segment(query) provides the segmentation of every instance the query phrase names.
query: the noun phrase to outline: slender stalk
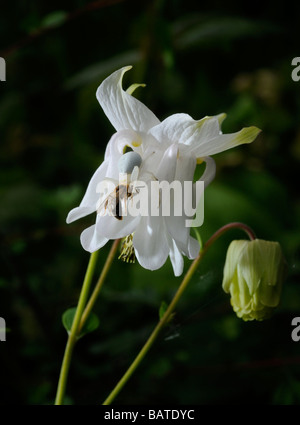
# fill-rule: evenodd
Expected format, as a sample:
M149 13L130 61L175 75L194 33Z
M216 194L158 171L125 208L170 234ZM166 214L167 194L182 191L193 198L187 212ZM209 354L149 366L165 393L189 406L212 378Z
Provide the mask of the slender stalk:
M70 365L74 348L78 338L78 336L90 314L98 296L112 263L119 244L120 240L115 240L111 248L95 288L88 302L87 299L99 251L97 251L91 255L78 303L76 311L66 346L60 374L55 403L55 405L61 405L63 402Z
M104 282L109 270L114 258L120 242L120 238L114 241L114 242L109 253L97 283L89 300L82 314L78 330L79 334L93 308L99 294L102 288Z
M252 240L256 239L256 236L253 230L247 225L243 223L239 222L233 222L232 223L228 223L228 224L223 226L214 233L209 239L206 243L205 245L207 248L212 244L221 236L229 230L236 228L244 231L248 236L250 240Z
M172 301L161 319L158 323L136 358L112 391L103 403L103 405L108 405L112 402L122 389L151 348L159 333L169 320L175 308L198 266L207 250L219 237L229 230L234 228L238 228L246 232L250 239L251 240L255 239L256 237L252 229L248 226L242 223L234 222L236 223L230 223L222 227L212 235L210 239L208 240L200 251L197 257L192 263L181 283Z
M129 379L137 367L141 362L153 344L161 330L165 325L168 321L178 302L183 293L187 286L191 278L198 266L204 254L205 249L203 248L196 259L194 260L186 274L173 299L165 313L155 328L145 344L131 365L127 371L107 398L102 405L109 405L114 399Z
M93 275L95 269L96 263L98 256L98 251L91 254L86 273L80 295L75 315L73 321L71 329L69 333L61 368L57 391L55 405L62 405L66 387L68 374L70 366L72 355L75 344L77 340L78 330L81 318L86 302Z

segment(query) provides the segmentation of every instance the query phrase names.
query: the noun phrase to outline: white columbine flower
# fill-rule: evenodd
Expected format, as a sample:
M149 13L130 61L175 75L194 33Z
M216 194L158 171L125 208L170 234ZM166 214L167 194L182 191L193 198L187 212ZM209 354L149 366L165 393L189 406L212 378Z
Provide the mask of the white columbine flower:
M70 211L67 218L67 224L96 211L99 206L99 194L96 187L104 180L119 180L119 162L127 146L140 155L141 161L138 165L138 180L148 183L154 179L171 183L176 180L181 182L192 181L197 163L206 162L206 169L201 179L207 185L215 176L215 162L210 156L241 144L253 142L260 130L255 127L245 128L236 133L223 135L219 127L226 114L210 117L206 117L198 121L192 119L189 115L181 113L175 114L161 122L145 105L131 95L137 85L133 85L126 92L122 88L122 80L124 73L132 68L128 66L116 71L99 86L96 96L100 104L116 131L107 145L104 161L96 171L90 181L86 192L79 206ZM183 272L183 254L192 259L196 257L199 251L199 243L190 234L190 228L185 226L185 218L172 215L168 217L156 216L124 216L121 221L114 216L97 214L96 223L81 233L81 242L84 249L90 252L94 252L106 244L108 240L126 237L130 246L125 246L125 255L131 256L133 252L141 265L147 269L154 270L160 268L169 255L176 277Z

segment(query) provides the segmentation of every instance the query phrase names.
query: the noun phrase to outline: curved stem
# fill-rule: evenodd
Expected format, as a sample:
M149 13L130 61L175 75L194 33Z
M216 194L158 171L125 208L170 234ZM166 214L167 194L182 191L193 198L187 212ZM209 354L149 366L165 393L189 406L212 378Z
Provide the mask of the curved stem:
M176 306L192 277L208 248L222 235L229 230L234 228L238 228L246 232L250 239L251 240L255 239L256 237L252 229L248 226L242 223L234 222L235 223L230 223L222 227L211 236L200 251L196 259L192 263L181 283L172 301L161 319L158 323L143 347L129 368L103 403L103 405L108 405L112 402L122 389L153 345L159 333L169 320Z
M75 344L77 340L78 330L83 310L85 306L96 263L98 256L99 250L91 254L86 273L80 295L75 315L73 321L71 329L69 333L67 344L66 346L62 364L60 374L55 402L55 405L62 405L66 387L68 374L70 366L72 355Z
M212 244L221 236L229 230L236 228L239 229L243 230L248 236L250 240L252 240L256 239L256 236L253 230L247 225L243 223L239 222L233 222L232 223L228 223L228 224L223 226L214 233L208 240L205 244L207 248Z
M205 252L204 248L203 248L196 259L194 260L185 276L172 301L165 313L155 328L145 344L127 371L123 376L114 389L107 398L102 405L109 405L114 399L123 387L147 353L153 344L156 338L169 319L192 276L195 271Z

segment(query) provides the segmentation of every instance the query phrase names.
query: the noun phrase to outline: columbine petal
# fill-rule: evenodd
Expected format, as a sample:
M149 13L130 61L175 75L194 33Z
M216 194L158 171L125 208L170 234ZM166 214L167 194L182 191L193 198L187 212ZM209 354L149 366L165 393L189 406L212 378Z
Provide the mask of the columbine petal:
M190 228L186 227L185 224L186 217L183 213L183 216L174 216L166 217L165 220L167 230L171 237L177 242L181 244L181 246L185 246L187 244L189 236L190 230Z
M106 172L106 177L111 178L118 180L119 178L119 172L117 164L120 158L124 153L124 151L127 146L132 148L136 145L140 143L140 136L135 132L131 130L124 130L116 133L112 136L107 146L105 154L105 159L108 163L107 174Z
M170 182L174 181L176 170L178 151L178 147L176 144L172 144L164 153L155 172L155 177L160 181L166 181Z
M182 253L190 259L195 259L199 253L200 247L199 242L194 238L189 235L188 240L186 244L182 244L181 242L176 241L178 246L178 247Z
M182 210L182 214L179 216L172 213L170 216L165 218L165 221L167 229L172 238L177 242L178 240L183 246L187 243L189 235L190 229L185 226L185 220L191 217L186 216L184 209L183 201L181 201ZM193 177L196 165L196 159L190 156L186 156L180 153L179 153L176 165L176 172L174 180L181 182L193 181ZM171 207L175 207L174 194L173 189L170 194ZM173 213L173 208L171 210ZM181 194L184 196L184 193Z
M169 255L175 276L179 276L181 275L183 271L184 263L182 255L175 242L173 238L172 240L169 241L169 248L170 250Z
M199 180L204 182L204 187L206 188L211 182L214 178L216 173L216 164L213 158L206 156L208 157L205 157L201 158L201 162L205 162L206 163L206 167L204 172Z
M106 237L110 239L117 239L122 238L134 232L140 220L139 216L135 217L128 215L122 217L122 220L119 220L113 216L107 215L100 217L97 226L97 231L102 235L100 236Z
M194 174L196 166L196 158L191 155L187 155L183 152L179 152L179 154L177 160L177 165L176 169L175 180L182 181L180 182L189 181L193 181Z
M192 153L197 157L206 156L210 156L219 153L237 146L243 144L247 144L252 142L257 136L261 130L253 126L244 128L238 132L230 134L222 134L212 139L208 139L202 143L198 146L192 149Z
M164 227L164 221L159 217L150 217L142 217L141 221L133 236L133 244L136 256L140 264L145 268L151 270L159 269L165 262L169 254L169 250Z
M108 162L103 162L93 175L89 183L88 187L79 207L72 209L69 213L66 220L67 223L70 223L78 219L90 214L96 210L98 198L99 198L99 194L97 192L97 186L100 181L103 180L106 174L108 166Z
M86 229L82 232L80 237L81 243L84 249L89 252L94 252L101 248L102 247L110 240L104 237L100 236L99 232L97 232L97 225L95 224Z
M190 146L197 145L203 141L217 137L220 133L220 123L219 116L213 117L206 117L196 122L192 117L187 114L179 113L180 114L175 114L167 118L159 124L152 128L150 132L157 140L163 143L165 142L172 143L181 143Z
M222 114L212 117L206 117L198 121L193 120L193 118L186 114L174 114L166 119L158 125L152 128L149 132L160 142L176 143L176 142L184 144L189 147L188 152L196 157L209 156L226 150L242 144L251 143L256 137L260 131L257 127L247 127L236 133L223 135L220 129L220 125L226 114Z
M131 129L137 131L142 131L146 132L153 126L157 125L159 122L158 118L141 102L122 89L122 79L125 72L132 68L130 65L115 72L106 79L99 87L96 94L98 100L108 118L117 131L127 129Z
M186 254L189 259L194 259L198 256L200 249L200 245L198 241L194 238L190 236L189 239L188 243L188 247L187 254Z

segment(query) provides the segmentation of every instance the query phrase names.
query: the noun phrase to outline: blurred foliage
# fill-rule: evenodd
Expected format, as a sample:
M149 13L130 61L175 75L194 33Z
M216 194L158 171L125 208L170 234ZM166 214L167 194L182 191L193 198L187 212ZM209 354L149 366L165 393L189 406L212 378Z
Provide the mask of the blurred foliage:
M291 339L291 319L300 315L300 207L298 185L300 150L300 84L291 80L291 60L299 54L298 34L300 6L266 2L255 8L251 2L226 1L199 2L195 0L90 2L83 0L46 2L33 0L25 2L8 2L0 16L0 55L6 59L8 81L0 83L1 185L1 246L0 313L10 330L6 342L0 342L1 368L1 404L53 404L66 337L61 321L62 312L76 305L89 256L80 246L79 233L93 221L94 217L88 217L71 225L64 223L68 211L79 203L91 176L102 160L106 144L114 131L96 100L94 92L103 79L121 66L132 64L134 68L125 78L125 85L143 81L148 85L135 93L161 119L175 112L187 112L196 119L225 112L229 115L222 126L225 132L238 131L242 126L256 125L263 131L254 143L217 155L217 176L205 193L205 221L200 231L203 242L221 226L230 221L242 221L253 227L260 238L280 241L290 267L281 302L273 318L265 322L245 323L235 317L226 294L221 290L222 272L227 247L232 239L245 237L237 230L225 235L210 249L179 305L176 314L138 370L116 400L119 404L300 404L300 345ZM100 404L125 371L157 322L162 301L168 304L181 279L173 277L169 261L160 271L152 272L116 260L95 309L100 319L99 328L79 341L74 354L65 402L72 404ZM108 245L100 251L98 274L109 250Z

